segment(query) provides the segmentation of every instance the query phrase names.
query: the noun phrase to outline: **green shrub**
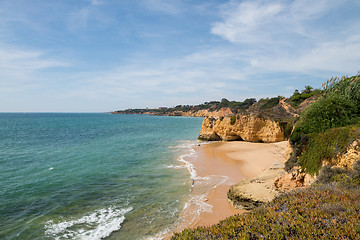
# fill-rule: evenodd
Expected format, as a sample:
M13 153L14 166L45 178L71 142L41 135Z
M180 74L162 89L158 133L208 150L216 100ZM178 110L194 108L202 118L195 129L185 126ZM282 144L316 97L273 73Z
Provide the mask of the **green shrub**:
M328 94L317 101L308 107L304 112L301 117L299 124L301 129L303 133L314 133L323 132L327 130L327 129L344 126L351 124L358 120L357 115L357 106L347 98L341 95L333 94Z
M353 166L353 170L351 174L352 179L353 179L355 184L360 185L360 160L358 161L356 161Z
M359 107L360 101L360 76L354 76L349 78L344 76L341 79L336 77L329 80L323 84L324 91L327 93L335 93L346 97Z
M235 124L236 120L236 116L232 116L230 120L230 124L233 125Z
M317 183L322 183L324 184L332 182L334 178L334 176L341 174L347 173L347 170L346 170L342 168L334 167L329 166L331 165L326 165L322 167L317 178Z
M299 120L294 130L290 136L290 142L297 153L289 159L288 167L298 163L308 172L314 174L321 168L322 161L327 160L329 161L337 155L342 153L346 148L353 137L358 134L359 130L356 131L356 127L349 125L359 122L360 107L360 77L344 78L341 79L333 78L327 81L324 85L324 95L318 99L315 103L311 104L301 115ZM292 96L296 98L303 94L296 93ZM335 129L344 126L350 126L350 127Z
M344 127L331 129L325 132L321 133L314 133L306 135L307 139L306 143L299 144L306 149L298 156L299 165L309 173L316 174L320 169L324 160L326 160L331 164L332 159L346 152L346 150L354 140L360 138L360 124L357 124Z
M260 106L260 109L266 109L271 108L277 105L279 102L281 98L282 97L273 97L275 98L265 99L262 101L266 102Z
M285 163L285 171L289 172L290 171L296 166L299 166L298 159L296 153L292 152L294 153L291 153L290 157Z
M315 91L301 93L301 94L297 92L289 99L291 105L295 107L299 105L307 99L311 97L316 95L320 95L321 94L321 90L317 89L313 90Z

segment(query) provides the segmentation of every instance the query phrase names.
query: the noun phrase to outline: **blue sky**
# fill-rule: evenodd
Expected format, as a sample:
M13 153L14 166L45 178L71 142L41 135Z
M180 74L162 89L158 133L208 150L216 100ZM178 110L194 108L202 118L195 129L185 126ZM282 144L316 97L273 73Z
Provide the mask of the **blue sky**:
M354 75L360 70L360 0L296 0L292 1L238 0L82 0L0 0L0 112L105 112L119 109L170 106L181 104L196 104L223 98L240 101L250 97L290 96L295 89L303 89L305 85L320 87L323 82L333 76Z

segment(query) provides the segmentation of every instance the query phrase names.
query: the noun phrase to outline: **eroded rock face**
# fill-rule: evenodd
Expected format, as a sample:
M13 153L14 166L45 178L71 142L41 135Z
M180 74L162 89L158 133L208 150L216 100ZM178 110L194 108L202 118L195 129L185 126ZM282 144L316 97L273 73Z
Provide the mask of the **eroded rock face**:
M222 140L229 141L242 140L252 142L277 142L285 140L284 132L278 123L274 121L257 117L250 115L237 115L229 118L229 116L217 119L213 118L205 118L202 124L202 127L200 131L199 138L201 140L209 140L207 141Z
M278 191L284 192L292 190L297 188L301 188L310 186L311 184L315 182L316 178L315 178L310 175L306 173L299 167L294 167L291 172L285 172L281 175L276 178L274 182L274 188Z
M337 158L331 161L335 163L335 167L338 167L351 170L353 168L353 164L357 161L360 161L360 139L356 140L348 147L348 148L345 154L341 155L342 156L337 156Z

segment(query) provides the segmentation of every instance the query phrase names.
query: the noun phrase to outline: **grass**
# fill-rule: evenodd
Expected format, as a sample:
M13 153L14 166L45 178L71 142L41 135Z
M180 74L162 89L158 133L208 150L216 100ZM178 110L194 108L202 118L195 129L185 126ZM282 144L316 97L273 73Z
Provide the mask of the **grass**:
M360 188L356 186L350 188L338 183L333 183L329 184L320 184L306 189L294 191L280 196L273 200L273 201L246 214L233 216L226 219L215 225L208 227L199 227L195 229L187 229L180 233L176 233L172 238L173 240L180 239L358 239L360 235Z

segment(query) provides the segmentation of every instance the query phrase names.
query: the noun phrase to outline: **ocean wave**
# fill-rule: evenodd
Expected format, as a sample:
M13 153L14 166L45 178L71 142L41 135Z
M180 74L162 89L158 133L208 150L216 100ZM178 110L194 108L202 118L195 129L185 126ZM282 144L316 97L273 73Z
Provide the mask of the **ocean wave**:
M110 235L114 231L119 230L125 218L125 214L126 214L132 210L132 207L119 209L112 207L100 209L88 215L83 216L77 219L67 220L60 222L56 223L52 220L48 221L45 226L46 231L45 232L46 235L55 239L79 239L94 240L101 239Z
M209 179L206 177L200 177L198 176L193 164L186 160L184 159L193 157L196 153L194 149L195 146L199 146L201 144L197 141L179 141L181 142L185 142L181 144L176 146L169 146L169 148L171 148L188 149L187 153L184 154L179 156L178 161L184 163L181 165L168 165L164 167L168 168L177 169L186 168L190 174L190 177L193 181L198 180L205 180Z
M206 203L208 193L200 195L195 195L190 198L188 202L185 203L183 210L184 211L190 206L197 206L197 210L196 211L197 215L196 217L200 215L203 212L212 212L213 205Z

